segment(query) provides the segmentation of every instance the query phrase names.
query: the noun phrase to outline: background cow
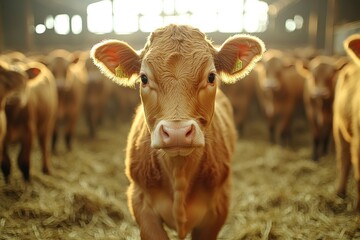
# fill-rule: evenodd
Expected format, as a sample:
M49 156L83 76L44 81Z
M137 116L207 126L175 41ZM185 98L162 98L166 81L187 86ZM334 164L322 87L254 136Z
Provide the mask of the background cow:
M124 86L132 86L139 78L142 104L138 109L129 134L126 158L126 172L131 183L128 194L130 208L140 228L141 239L169 239L162 226L162 222L175 229L182 240L190 231L193 239L215 239L226 219L228 211L230 187L230 161L234 150L236 138L236 130L233 122L232 109L230 102L218 88L220 81L232 83L246 75L260 58L264 50L263 42L254 37L238 35L228 39L217 51L203 33L196 29L187 26L169 25L152 33L142 51L137 52L124 42L113 40L103 42L93 47L92 56L95 62L105 74Z
M106 112L106 108L109 103L110 97L111 92L113 87L113 83L109 81L105 77L94 64L92 59L87 55L84 66L86 70L87 80L84 102L85 117L88 127L90 137L95 137L97 128L100 123L103 119L104 115Z
M256 99L256 84L259 80L259 78L263 78L264 70L262 64L257 64L251 72L246 76L235 84L231 85L223 84L221 88L230 100L233 106L235 123L240 136L244 136L245 132L246 121L248 120L252 112L257 109L258 105Z
M55 80L52 74L43 64L35 62L30 62L25 64L22 63L16 66L20 70L17 74L13 73L14 78L21 78L26 79L26 85L22 88L10 96L6 101L5 109L7 121L7 128L4 146L2 168L6 181L9 181L10 167L10 157L7 149L9 144L14 143L20 143L21 147L18 156L18 164L25 180L30 180L30 161L32 146L36 136L38 137L40 147L41 151L43 164L42 171L49 174L50 146L53 130L56 116L57 104L57 96Z
M333 131L336 149L336 154L338 170L338 180L336 190L339 196L344 197L346 193L346 185L350 169L352 162L358 192L356 209L360 212L360 35L356 34L347 38L344 43L344 47L347 53L352 59L353 62L348 64L342 71L341 69L335 91L334 108Z
M84 65L84 59L81 54L76 53L73 55L67 51L62 49L58 49L50 52L46 60L46 64L55 76L58 94L58 101L59 103L57 115L57 120L53 136L52 148L54 153L56 150L56 146L60 130L63 125L67 150L72 150L72 140L74 136L78 120L82 111L86 85L86 71Z
M323 56L319 56L311 60L307 66L312 75L306 79L304 89L304 104L313 140L312 151L312 160L317 161L319 157L326 154L328 150L328 146L332 135L333 113L333 102L338 70L342 68L347 63L341 59L336 59L335 57Z
M281 143L284 145L289 144L291 130L291 125L294 112L299 111L303 105L303 93L304 83L307 76L302 72L302 66L286 55L281 51L272 49L267 51L264 55L263 62L266 72L265 77L259 79L257 86L257 95L267 121L268 129L271 142L275 143L280 138Z
M10 94L24 87L25 85L25 80L23 76L17 72L12 70L10 66L6 61L0 60L0 165L4 172L8 167L3 161L3 153L4 141L6 134L7 123L5 111L5 107L6 100Z

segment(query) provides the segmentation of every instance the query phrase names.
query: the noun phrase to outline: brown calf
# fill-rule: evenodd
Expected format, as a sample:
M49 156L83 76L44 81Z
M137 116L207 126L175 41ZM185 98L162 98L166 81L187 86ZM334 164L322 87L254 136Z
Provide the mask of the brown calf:
M49 174L50 147L51 137L55 121L57 105L57 95L55 81L51 72L42 64L34 62L30 62L25 65L26 75L18 73L18 77L27 79L26 86L12 95L7 99L5 109L7 121L7 130L4 145L4 149L2 169L7 182L10 172L10 158L7 149L8 145L12 143L18 142L21 146L17 161L24 178L26 181L30 180L30 157L32 146L36 136L38 137L40 147L42 155L43 166L42 171ZM23 66L19 66L21 69Z
M339 196L344 197L346 193L346 186L351 164L353 165L358 195L356 209L360 212L360 36L358 33L347 38L344 42L344 47L347 53L352 59L354 63L350 63L345 67L340 72L335 91L333 127L333 131L335 143L338 172L338 180L336 189Z
M270 141L274 143L280 138L281 144L289 144L291 131L290 131L293 115L296 109L303 104L303 94L304 82L307 76L304 73L302 67L292 59L287 57L284 53L277 50L269 50L264 55L263 61L265 69L265 77L259 79L257 86L257 93L260 105L261 105L267 120L270 138Z
M304 89L304 104L311 131L313 140L312 155L312 160L317 161L321 155L325 155L327 153L328 145L332 135L333 103L338 70L344 66L345 62L341 61L340 65L334 57L322 56L318 56L309 62L308 67L312 75L306 79Z
M236 131L233 120L231 103L218 87L221 81L232 83L246 75L261 57L264 47L261 41L251 36L237 35L228 39L219 50L215 49L203 33L189 26L170 25L155 31L151 34L143 50L137 52L124 42L113 40L103 42L93 47L92 56L95 62L105 74L124 86L131 86L140 79L140 93L142 104L138 109L129 134L126 158L126 173L131 183L128 192L129 206L139 226L141 238L159 240L169 239L162 225L164 223L175 230L181 240L191 231L192 239L215 240L226 219L229 205L231 160L236 140Z
M89 56L85 61L85 66L87 77L87 81L84 102L85 117L88 127L90 136L95 137L96 133L96 129L100 122L101 122L105 112L106 105L108 104L112 87L114 87L112 82L107 80L106 78L95 65Z
M64 125L64 131L66 147L69 152L72 148L72 140L75 133L77 123L82 110L86 84L86 74L84 65L84 61L77 52L75 57L69 51L58 49L50 53L46 61L47 65L54 75L56 82L58 94L58 103L57 119L53 136L52 147L53 152L56 152L56 146L59 133L62 125Z
M235 84L231 85L224 84L220 87L230 100L233 106L235 123L240 136L244 136L244 129L249 113L256 104L256 97L255 99L256 83L260 77L261 79L263 72L263 68L261 64L257 64L253 70L246 76Z
M6 172L8 168L3 162L3 153L4 141L6 134L7 123L6 119L5 108L4 108L6 101L10 94L24 87L25 85L25 80L23 76L17 72L10 70L12 68L5 62L0 59L0 165L3 172Z

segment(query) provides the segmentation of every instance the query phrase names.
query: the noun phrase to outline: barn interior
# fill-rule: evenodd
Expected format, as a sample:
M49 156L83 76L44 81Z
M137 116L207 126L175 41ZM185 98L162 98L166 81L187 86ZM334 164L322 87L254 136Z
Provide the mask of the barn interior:
M71 53L88 50L96 44L106 39L118 39L127 42L135 49L142 49L149 35L154 29L169 23L189 24L197 27L209 37L215 45L220 45L229 37L239 33L249 34L262 39L267 48L289 52L296 50L297 57L311 48L311 53L339 58L346 55L343 45L344 39L355 33L360 33L360 0L354 0L150 0L0 0L0 56L19 51L27 56L46 55L56 49L64 49ZM60 140L57 154L51 155L50 174L43 174L40 148L35 142L31 155L30 182L25 182L16 162L19 145L10 145L10 153L12 165L9 183L0 173L0 239L140 239L139 230L127 206L127 187L129 183L124 171L124 162L127 137L136 106L140 102L138 88L133 89L113 86L116 92L104 107L102 121L96 126L96 134L90 134L83 111L77 124L72 150L68 151L66 144ZM360 214L354 210L357 199L357 188L352 171L347 188L348 194L344 199L336 195L337 167L334 141L330 140L328 153L313 161L311 130L303 106L295 112L291 127L292 134L289 144L284 145L270 141L268 126L255 92L251 99L243 125L239 128L236 149L232 164L232 188L230 214L217 239L235 240L246 239L360 239ZM248 91L240 82L223 89L230 95L239 96ZM170 240L178 239L176 232L166 227ZM231 101L242 101L236 97ZM234 113L238 111L234 102Z
M107 1L85 0L80 1L62 0L21 0L17 1L3 0L0 6L0 50L36 51L61 47L73 50L89 48L94 44L104 39L119 38L129 42L138 48L142 48L149 32L158 26L170 21L175 22L196 24L197 20L200 29L206 32L215 43L221 43L230 35L240 32L250 33L260 37L269 47L285 47L290 48L308 46L318 49L323 49L328 52L341 52L340 43L348 33L358 31L359 27L358 23L359 17L358 11L359 3L355 0L331 0L305 1L301 0L233 1L228 1L224 4L220 4L216 1L200 1L194 9L187 9L186 5L190 5L185 1L163 1L159 0L150 2L144 1L130 3L124 0ZM191 21L189 16L196 16L195 11L199 16ZM220 5L228 6L221 9ZM139 5L142 9L136 9Z

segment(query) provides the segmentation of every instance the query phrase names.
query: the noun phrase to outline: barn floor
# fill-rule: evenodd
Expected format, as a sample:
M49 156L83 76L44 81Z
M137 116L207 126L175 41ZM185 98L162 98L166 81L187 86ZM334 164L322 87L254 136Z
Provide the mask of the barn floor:
M223 228L218 239L236 240L245 239L360 239L360 215L352 211L355 199L354 181L352 177L349 182L349 195L345 200L335 196L334 191L336 173L333 153L321 159L319 163L315 163L310 160L309 135L304 124L295 124L294 128L293 147L284 148L267 143L267 135L262 120L250 122L245 130L245 136L238 141L236 155L233 160L233 190L231 210L226 224ZM125 192L128 184L123 169L124 150L129 124L114 128L108 124L100 129L96 140L87 139L83 125L79 129L79 135L75 141L73 153L66 153L62 145L59 146L59 155L52 158L52 172L50 176L42 174L38 151L34 151L31 169L32 183L24 184L14 161L10 185L5 185L1 174L0 179L0 239L127 239L139 239L137 227L131 218L127 208ZM175 234L169 230L172 239L176 239Z

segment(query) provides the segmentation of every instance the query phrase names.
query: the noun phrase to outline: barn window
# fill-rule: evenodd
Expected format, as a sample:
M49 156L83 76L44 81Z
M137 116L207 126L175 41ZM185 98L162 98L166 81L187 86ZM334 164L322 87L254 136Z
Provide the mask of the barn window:
M56 16L55 15L54 24L54 29L57 34L62 35L67 35L70 31L70 25L69 21L70 21L69 15L65 14L60 14Z
M217 17L218 9L217 2L213 0L200 0L196 1L192 1L190 7L190 12L192 13L191 18L191 22L194 26L198 27L201 31L206 32L214 32L218 30L217 21ZM204 12L204 10L205 5L206 6L206 10Z
M130 1L126 0L100 0L87 5L87 27L88 31L96 34L104 34L113 32L119 34L130 34L139 31L146 32L150 32L159 27L172 23L193 25L204 32L221 32L234 33L246 31L247 32L262 32L266 30L268 22L268 14L269 6L264 0L199 0L195 1L191 0L134 0ZM61 14L54 17L51 15L47 16L44 22L46 29L54 29L55 33L65 35L71 31L74 34L80 34L83 30L83 20L78 14L71 17L66 14ZM301 28L303 23L302 17L297 15L292 20L287 23L289 30L294 21L297 29ZM36 33L40 34L44 32L43 25L35 26Z
M243 30L243 15L238 13L243 13L244 11L243 4L244 6L244 1L242 0L223 0L221 5L220 3L219 5L218 14L218 28L220 32L227 32L231 33L240 32Z
M159 27L163 26L163 18L161 14L163 10L163 4L162 0L155 0L151 1L141 0L139 6L139 27L142 32L150 32Z
M163 26L163 19L161 16L157 15L143 15L145 16L141 16L140 19L139 26L140 24L140 30L143 32L150 32L159 27Z
M264 32L266 29L268 21L268 11L269 9L268 4L262 1L256 0L247 0L244 6L244 30L251 33L258 32Z
M80 34L82 30L82 20L81 16L77 15L74 15L71 19L71 25L72 33L75 34Z
M293 19L287 19L285 22L285 27L286 31L290 32L294 32L294 31L302 28L303 26L304 21L303 17L299 15L295 15Z
M37 26L36 24L35 31L37 34L41 34L45 32L46 30L46 26L43 24L38 24Z
M104 0L102 1L96 2L88 5L87 10L87 26L89 31L93 33L100 34L108 33L112 32L113 28L112 2L109 0Z
M251 32L262 32L266 30L268 22L268 4L260 0L220 0L199 0L195 1L187 0L156 0L152 1L144 0L113 0L114 32L121 34L126 34L135 32L139 30L143 32L151 32L156 28L170 23L185 24L191 24L205 32L216 32L214 31L234 33L244 31ZM204 6L206 6L206 10L204 12Z
M114 28L114 32L118 34L128 34L132 33L137 32L139 27L138 10L138 1L132 0L134 1L122 0L113 0L113 10L114 18L113 22ZM126 4L126 10L124 10L124 4Z
M164 0L163 3L163 10L166 15L174 15L175 11L175 1L173 0Z
M47 29L53 29L54 27L54 17L51 15L50 15L46 17L45 21L45 25Z

